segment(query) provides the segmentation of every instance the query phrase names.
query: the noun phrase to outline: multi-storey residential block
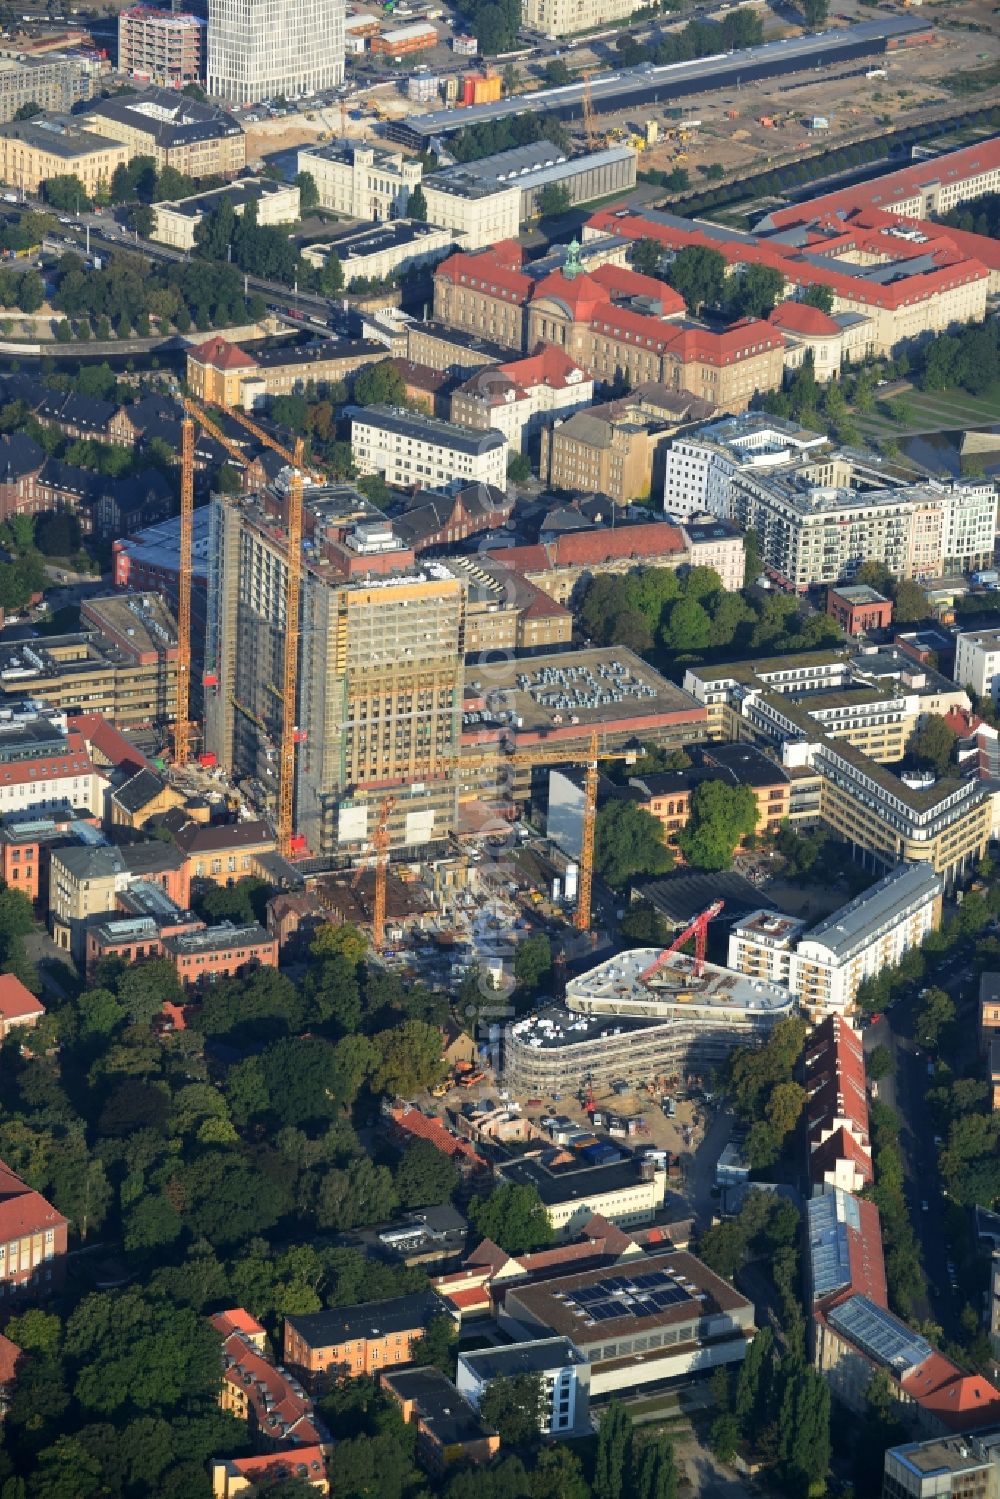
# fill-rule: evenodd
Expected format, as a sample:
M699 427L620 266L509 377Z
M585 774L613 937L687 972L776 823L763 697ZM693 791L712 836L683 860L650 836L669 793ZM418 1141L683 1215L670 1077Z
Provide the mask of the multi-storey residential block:
M28 1296L39 1298L50 1295L59 1288L64 1277L67 1246L68 1221L38 1193L22 1182L5 1163L0 1163L0 1297L7 1299Z
M885 1452L882 1499L996 1499L1000 1491L1000 1435L986 1433L981 1437L967 1433L960 1436L944 1436L918 1442L909 1442L889 1449Z
M209 94L236 103L253 103L276 95L295 96L334 88L344 80L344 0L210 0L206 78Z
M340 1379L373 1376L411 1362L413 1345L421 1339L430 1323L440 1317L451 1317L450 1309L434 1292L428 1290L388 1300L311 1314L286 1316L284 1326L283 1362L300 1373L308 1389L319 1392Z
M942 882L928 863L917 863L899 866L876 885L810 929L805 922L760 909L739 921L732 929L729 941L728 966L746 974L786 985L812 1015L843 1012L853 1007L858 987L866 979L896 965L907 951L920 945L926 935L941 923Z
M296 827L316 854L350 856L364 851L381 801L390 791L397 797L390 821L394 845L415 847L446 836L456 824L456 765L463 683L465 587L440 563L421 569L378 511L349 485L306 490L304 559L299 680ZM281 709L272 685L282 682L287 537L282 494L264 490L239 502L214 498L209 632L206 651L207 743L223 765L257 783L263 801L275 796Z
M974 632L964 632L957 635L955 654L955 677L958 682L972 689L977 697L992 699L994 703L1000 701L1000 630L985 630Z
M186 858L170 845L158 842L121 846L79 843L52 849L50 857L49 918L54 942L81 963L85 962L87 931L96 918L119 909L121 895L137 882L161 887L177 909L187 911L190 901L190 879Z
M716 423L674 441L666 455L664 509L681 517L706 510L756 533L766 570L782 585L802 590L817 583L849 582L864 561L877 558L900 578L931 577L944 569L971 570L992 560L998 501L997 487L990 481L964 480L907 483L885 471L875 454L868 460L832 448L823 437L763 415L753 414Z
M315 182L321 206L356 219L367 220L405 219L410 195L422 179L421 162L377 146L356 144L345 141L336 141L327 145L301 148L298 153L298 171L310 173Z
M127 146L107 140L92 131L79 129L75 121L57 117L40 124L32 120L11 122L0 126L0 180L26 194L37 195L44 180L61 175L72 175L79 179L88 198L107 190L116 167L126 165L129 158Z
M952 325L980 320L985 315L986 299L1000 271L1000 259L982 239L927 222L915 224L886 206L824 212L821 199L790 210L800 228L793 236L776 231L779 213L758 223L753 233L729 232L721 236L701 224L664 211L612 205L595 213L584 228L584 238L616 233L634 241L654 239L669 254L690 247L712 248L734 268L760 262L782 273L787 298L798 299L810 286L825 285L833 292L832 323L794 312L772 319L770 326L787 325L791 343L801 351L791 364L801 363L806 347L831 356L821 363L825 379L835 372L832 355L886 354L930 332L946 331ZM879 179L865 185L878 188Z
M105 780L92 763L81 733L67 729L65 717L53 712L41 712L32 704L20 710L13 706L0 710L0 810L3 814L32 812L40 815L70 807L80 812L99 813L102 809Z
M93 98L99 90L102 76L108 70L108 63L94 51L80 51L35 56L20 55L0 57L0 120L11 121L24 105L37 105L46 113L69 113L75 105Z
M128 147L129 156L152 156L158 168L171 165L184 174L196 178L212 175L231 177L246 167L246 136L234 115L171 89L150 89L143 93L102 99L82 112L81 119L87 129Z
M589 1362L570 1337L558 1336L518 1342L506 1347L479 1349L459 1355L456 1379L458 1391L477 1410L487 1388L495 1379L511 1379L525 1375L536 1375L542 1382L540 1429L545 1436L559 1438L587 1430L589 1425Z
M475 171L459 164L424 177L422 187L427 205L427 221L451 230L470 250L516 238L519 229L521 194L515 183L489 181Z
M381 475L389 485L405 488L436 488L459 487L476 482L506 489L508 442L503 433L493 428L477 433L466 427L421 414L382 405L346 408L351 421L351 445L356 467L361 475Z
M261 349L252 354L216 335L202 344L190 348L187 354L187 381L195 398L209 403L252 410L274 396L296 394L317 383L341 381L365 365L385 359L385 346L368 340L321 339L302 345Z
M138 4L122 10L119 15L118 44L118 70L138 81L178 89L204 78L206 21L199 16Z
M81 632L0 646L0 703L15 703L28 695L55 712L71 709L97 713L118 726L165 724L175 717L176 701L177 640L175 622L158 595L135 595L88 599L81 609Z
M508 549L502 553L503 565L516 570L561 603L575 600L593 577L605 574L626 574L648 566L675 568L687 566L709 566L719 575L723 588L731 592L743 586L745 563L743 534L727 521L689 521L683 527L661 522L626 523L564 533L549 543Z

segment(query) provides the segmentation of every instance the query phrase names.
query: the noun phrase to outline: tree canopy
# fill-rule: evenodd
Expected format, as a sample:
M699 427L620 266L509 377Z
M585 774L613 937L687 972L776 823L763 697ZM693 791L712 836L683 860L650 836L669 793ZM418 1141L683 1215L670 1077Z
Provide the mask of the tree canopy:
M725 870L731 867L734 850L743 839L755 832L759 813L756 798L752 789L745 785L732 786L721 780L706 780L697 785L691 798L691 809L688 822L678 835L678 844L687 863L696 868L708 870Z

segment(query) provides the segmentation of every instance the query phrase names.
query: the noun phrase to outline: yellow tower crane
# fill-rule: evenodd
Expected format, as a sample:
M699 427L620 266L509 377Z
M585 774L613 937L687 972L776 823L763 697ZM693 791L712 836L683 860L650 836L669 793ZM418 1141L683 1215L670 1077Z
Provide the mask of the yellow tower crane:
M390 795L383 798L378 810L376 827L371 840L374 868L374 891L372 933L373 948L380 953L383 947L386 909L387 873L390 838L389 820L397 799ZM352 882L352 888L357 888L365 867L364 863L359 863Z
M177 695L174 734L174 755L177 766L185 766L190 756L191 601L193 556L193 507L194 423L189 415L182 420L181 444L180 547L178 580Z
M300 437L290 451L242 413L225 407L228 415L291 465L288 497L285 628L283 652L282 725L279 754L279 784L277 822L278 851L287 859L292 851L294 801L295 747L297 740L296 716L300 619L302 520L304 470L304 445ZM189 420L194 417L246 469L251 463L236 445L229 442L206 414L190 399L184 401ZM191 562L190 532L186 572L189 615ZM193 494L193 429L192 425L188 467ZM187 653L187 678L190 674L190 641L188 628ZM185 572L183 550L183 524L182 520L182 576ZM323 475L312 473L310 477L322 481ZM182 478L182 502L185 483Z

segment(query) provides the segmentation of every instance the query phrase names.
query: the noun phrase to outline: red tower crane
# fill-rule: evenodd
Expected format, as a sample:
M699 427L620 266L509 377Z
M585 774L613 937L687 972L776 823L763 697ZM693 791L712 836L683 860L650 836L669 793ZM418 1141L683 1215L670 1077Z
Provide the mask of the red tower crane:
M693 937L695 942L695 955L692 973L694 977L700 977L705 963L708 927L711 921L723 910L724 903L721 899L714 902L691 921L687 928L678 935L669 947L660 953L655 961L640 974L640 982L647 982L657 974L671 956Z

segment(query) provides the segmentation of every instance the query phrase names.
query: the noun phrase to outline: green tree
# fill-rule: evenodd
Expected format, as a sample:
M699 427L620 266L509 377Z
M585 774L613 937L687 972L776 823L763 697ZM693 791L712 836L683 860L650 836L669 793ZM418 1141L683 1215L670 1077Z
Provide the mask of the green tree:
M518 987L526 994L536 994L552 973L552 952L550 940L544 932L537 932L526 937L517 944L514 957L514 976Z
M704 870L725 870L731 867L734 850L743 839L755 831L758 817L757 803L752 789L744 785L731 786L722 781L709 780L698 784L692 796L688 823L678 836L678 844L688 864Z
M619 1400L613 1398L602 1414L598 1430L598 1440L593 1483L593 1499L626 1499L630 1491L632 1436L633 1432L632 1421L627 1410Z
M832 313L834 300L834 295L831 287L825 283L814 283L807 288L801 299L803 304L814 308L828 315Z
M741 317L764 318L771 312L782 296L784 288L784 275L773 267L752 263L742 273L730 279L726 289L730 303L735 313Z
M738 1450L740 1433L739 1424L735 1416L727 1411L713 1419L708 1436L709 1446L722 1463L730 1463Z
M804 23L807 28L814 31L819 30L825 25L829 10L829 0L801 0L801 4Z
M697 314L705 303L714 304L722 300L726 273L726 260L718 251L699 246L686 246L677 253L667 269L666 279L684 299L690 312Z
M469 1217L479 1235L491 1240L507 1253L514 1255L548 1247L553 1241L553 1230L545 1208L535 1186L515 1183L501 1183L485 1198L473 1197L469 1206Z
M913 732L907 746L908 757L919 767L933 770L939 776L948 775L958 737L940 714L928 714L922 725Z
M395 1187L401 1206L408 1209L446 1203L450 1200L458 1185L459 1177L453 1162L430 1141L419 1140L405 1149L395 1173Z
M531 463L529 458L525 453L515 452L509 456L507 467L507 477L512 483L523 484L531 478Z
M220 1342L218 1333L194 1311L145 1298L138 1290L130 1289L113 1293L96 1293L86 1296L67 1321L65 1347L76 1371L74 1394L85 1411L109 1414L126 1408L150 1412L168 1412L192 1400L211 1398L217 1392Z
M663 257L663 247L656 239L646 237L633 242L630 253L631 262L633 267L637 272L654 277L660 273Z
M56 211L77 213L90 207L90 201L83 183L76 174L62 174L46 179L43 185L43 191L46 202Z
M18 284L17 303L21 311L27 314L32 314L38 311L45 299L45 283L37 272L29 271L22 276Z
M571 81L572 75L565 61L561 58L556 58L545 63L544 72L546 82L553 87L559 87L567 84Z
M537 201L537 210L541 219L557 217L567 212L571 205L571 197L568 189L565 185L556 183L545 184L539 193Z
M889 1075L895 1071L895 1062L890 1048L882 1043L878 1043L866 1056L866 1069L868 1078L876 1082Z
M334 250L330 250L325 260L321 274L321 288L324 294L331 296L338 295L344 288L344 277L342 264L339 257Z
M479 1411L483 1423L490 1429L498 1432L503 1446L525 1446L539 1442L544 1412L544 1390L541 1375L528 1373L494 1379L488 1383L480 1398Z
M409 1019L391 1030L381 1033L374 1038L378 1058L372 1081L374 1089L390 1096L409 1097L438 1080L443 1071L441 1033L438 1027L417 1019Z
M34 118L43 112L41 107L36 101L27 101L16 110L13 117L14 121L27 121Z
M952 1024L956 1017L955 1003L947 992L941 988L935 986L927 989L920 999L914 1017L914 1034L922 1046L935 1049L940 1039L941 1032Z
M293 180L299 190L300 202L300 212L302 216L319 206L319 193L314 176L309 171L300 171Z
M324 924L317 929L310 944L310 955L315 958L342 957L355 966L364 960L367 954L368 944L366 936L360 929L348 922Z
M429 1365L439 1369L450 1377L454 1377L457 1345L457 1330L453 1319L445 1314L431 1318L423 1335L411 1348L411 1361L418 1365Z
M428 212L427 201L422 186L418 183L410 193L407 202L406 215L409 219L420 222L426 222Z
M666 628L663 633L663 642L668 649L677 653L688 653L706 649L710 644L712 633L712 620L703 605L695 598L685 597L676 603L671 611Z
M893 618L898 623L913 623L927 618L929 611L927 597L923 589L912 580L903 580L896 585L894 592L894 603Z
M405 402L406 390L404 379L390 359L366 366L357 373L354 382L353 397L356 403L362 406L384 404L399 406Z
M595 868L614 889L622 889L636 876L653 876L668 872L673 864L673 851L664 843L663 823L634 802L613 800L598 810L595 833Z
M644 1442L638 1452L632 1454L632 1466L634 1474L632 1493L635 1499L675 1499L678 1483L678 1475L672 1443L665 1436L658 1436Z

